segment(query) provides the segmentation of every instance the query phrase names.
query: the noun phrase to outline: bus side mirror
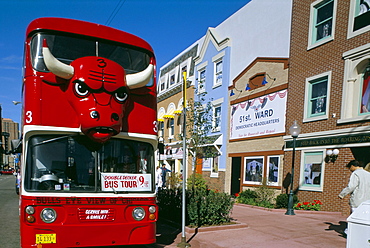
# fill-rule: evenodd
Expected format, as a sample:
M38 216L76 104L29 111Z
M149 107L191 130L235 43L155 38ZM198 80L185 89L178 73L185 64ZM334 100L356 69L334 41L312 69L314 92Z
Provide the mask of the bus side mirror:
M18 139L13 139L15 140L11 140L11 153L15 154L16 153L21 153L22 151L22 140Z

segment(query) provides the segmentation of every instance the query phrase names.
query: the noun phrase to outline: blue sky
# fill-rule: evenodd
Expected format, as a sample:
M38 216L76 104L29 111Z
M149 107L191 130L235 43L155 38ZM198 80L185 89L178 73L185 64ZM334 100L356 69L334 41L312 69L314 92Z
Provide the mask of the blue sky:
M23 45L27 25L34 19L41 17L60 17L76 19L107 25L136 35L144 39L151 44L156 55L158 69L206 33L208 27L215 27L250 1L248 0L190 0L186 1L178 0L57 0L0 0L1 7L0 26L1 33L0 40L0 103L2 107L2 118L12 118L15 122L20 122L21 105L13 105L12 101L21 101Z

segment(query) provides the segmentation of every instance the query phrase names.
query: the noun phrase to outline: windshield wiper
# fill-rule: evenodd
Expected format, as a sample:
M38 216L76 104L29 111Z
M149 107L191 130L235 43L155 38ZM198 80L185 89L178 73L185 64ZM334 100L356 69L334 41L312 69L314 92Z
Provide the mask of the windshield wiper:
M46 140L40 142L33 145L32 147L34 147L40 145L46 144L52 142L63 139L75 136L78 136L78 134L74 134L76 135L68 135L59 137L53 138Z

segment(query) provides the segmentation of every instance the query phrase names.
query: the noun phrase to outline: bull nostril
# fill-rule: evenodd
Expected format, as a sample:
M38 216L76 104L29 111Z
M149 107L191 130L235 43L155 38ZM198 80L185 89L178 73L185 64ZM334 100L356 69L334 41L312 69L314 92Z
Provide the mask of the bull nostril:
M95 111L91 111L90 113L90 117L93 119L98 119L100 115L99 116L99 112Z
M117 113L113 113L111 116L111 117L114 121L118 121L119 119L119 117Z

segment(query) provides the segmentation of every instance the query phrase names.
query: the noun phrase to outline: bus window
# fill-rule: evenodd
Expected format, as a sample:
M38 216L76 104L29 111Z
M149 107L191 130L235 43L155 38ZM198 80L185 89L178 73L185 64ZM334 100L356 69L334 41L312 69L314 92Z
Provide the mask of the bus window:
M34 135L30 140L27 151L27 157L25 181L25 189L28 191L48 191L52 190L56 192L106 192L112 190L102 188L104 178L115 178L138 177L139 174L145 174L145 180L151 185L153 176L149 173L152 169L154 165L153 148L150 144L142 142L119 139L113 139L103 144L92 142L88 137L81 135L72 136L42 135ZM140 189L132 187L126 190L152 192L153 187L148 185Z
M125 70L127 74L135 73L143 70L150 64L150 57L147 53L127 47L121 44L117 44L113 42L101 41L97 39L92 39L88 37L84 38L80 36L74 37L60 34L56 35L43 33L37 33L31 41L31 58L34 69L46 72L48 71L43 60L42 50L43 40L46 39L49 48L52 54L60 61L64 63L69 64L77 58L88 56L100 56L114 61L122 66Z

